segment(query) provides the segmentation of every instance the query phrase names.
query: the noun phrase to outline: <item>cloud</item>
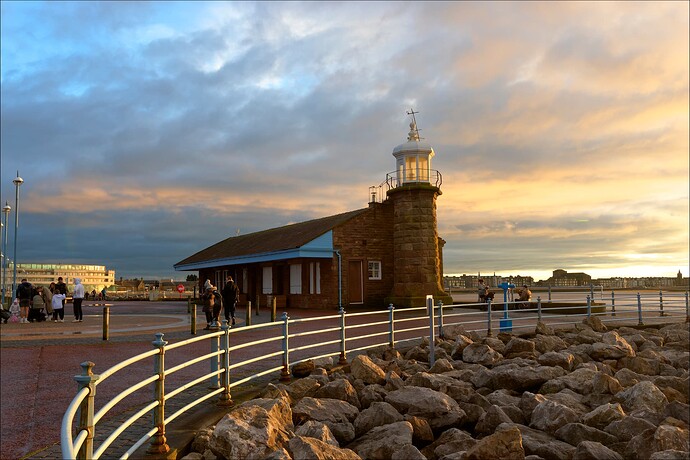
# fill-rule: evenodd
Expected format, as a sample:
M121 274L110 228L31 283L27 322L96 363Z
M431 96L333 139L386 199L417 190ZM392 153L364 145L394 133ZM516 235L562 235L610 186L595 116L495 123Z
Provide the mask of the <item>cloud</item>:
M447 272L491 266L497 269L558 267L562 261L584 267L640 266L634 255L659 254L658 260L642 258L651 264L687 266L688 214L688 5L684 3L287 3L91 3L45 4L6 2L2 4L2 98L0 136L3 200L15 197L11 179L17 169L27 183L22 187L20 256L36 262L46 257L112 264L125 276L170 271L174 262L237 231L254 231L367 206L368 187L380 184L394 167L392 148L406 140L408 119L404 111L416 108L421 133L437 150L432 166L443 174L442 196L438 199L439 232L447 241L444 265Z

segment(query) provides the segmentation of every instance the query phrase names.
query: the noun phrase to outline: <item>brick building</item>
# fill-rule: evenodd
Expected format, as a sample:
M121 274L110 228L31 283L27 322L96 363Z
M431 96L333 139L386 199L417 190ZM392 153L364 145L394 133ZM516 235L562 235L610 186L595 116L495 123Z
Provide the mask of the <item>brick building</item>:
M315 308L362 307L379 308L392 303L397 307L424 305L425 295L432 294L436 302L452 303L450 296L444 292L442 285L442 249L444 242L437 234L436 199L440 195L441 175L430 167L434 151L427 143L420 140L415 121L412 121L407 141L394 149L396 168L380 186L372 188L371 201L366 208L331 216L225 239L175 264L174 269L180 271L198 271L200 287L207 279L220 288L229 273L241 289L240 304L249 300L264 307L274 297L279 307Z

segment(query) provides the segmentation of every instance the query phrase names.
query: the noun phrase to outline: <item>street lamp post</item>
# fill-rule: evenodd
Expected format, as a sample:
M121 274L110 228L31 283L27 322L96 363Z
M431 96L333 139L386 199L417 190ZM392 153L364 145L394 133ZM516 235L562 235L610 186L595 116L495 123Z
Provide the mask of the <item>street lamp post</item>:
M2 295L3 293L2 301L2 305L4 305L5 299L7 292L6 277L7 273L7 253L8 225L8 218L11 208L6 201L6 205L2 208L2 212L4 216L4 227L5 231L2 243L2 252L3 256L2 265Z
M12 297L16 291L17 259L17 244L18 222L18 209L19 189L20 185L22 185L24 181L19 175L17 170L17 177L12 181L15 185L15 218L14 241L13 266L13 274Z

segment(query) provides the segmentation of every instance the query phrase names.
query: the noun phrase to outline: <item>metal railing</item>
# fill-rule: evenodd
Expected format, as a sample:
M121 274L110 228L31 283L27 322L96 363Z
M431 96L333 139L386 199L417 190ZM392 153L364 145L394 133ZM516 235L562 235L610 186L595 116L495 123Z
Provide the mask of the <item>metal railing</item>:
M385 310L346 314L342 308L337 314L310 318L291 319L286 312L276 321L230 328L225 320L219 331L171 344L163 340L164 333L155 334L153 349L127 359L98 375L93 373L94 362L82 362L82 373L75 377L79 388L63 417L61 429L61 447L63 458L96 459L106 456L127 459L148 442L148 453L164 453L168 451L165 435L167 425L184 413L216 396L218 405L232 405L231 389L246 383L279 375L281 381L291 379L290 366L309 360L336 358L340 364L347 363L347 354L429 338L429 361L432 366L435 360L435 338L444 337L450 326L461 326L465 332L493 335L497 322L499 332L510 332L534 328L538 320L553 326L573 325L586 317L596 316L603 322L640 325L662 322L690 321L688 293L659 295L616 295L612 292L607 302L593 302L589 295L585 300L575 298L564 307L563 302L553 303L537 298L536 302L502 302L455 305L434 305L432 296L427 296L425 307L396 309L391 305ZM96 447L94 441L98 424L111 409L140 390L152 386L154 398L146 401ZM109 378L149 359L153 358L153 373L109 399L96 411L96 389ZM133 424L146 416L151 417L150 429L123 453L114 453L113 442ZM166 415L167 404L203 383L211 387L170 415ZM183 377L174 390L167 387L173 385L171 377L182 371L193 373L192 377ZM182 359L179 364L166 368L166 356ZM203 342L210 342L210 353L194 349ZM209 363L210 371L200 371L198 367Z

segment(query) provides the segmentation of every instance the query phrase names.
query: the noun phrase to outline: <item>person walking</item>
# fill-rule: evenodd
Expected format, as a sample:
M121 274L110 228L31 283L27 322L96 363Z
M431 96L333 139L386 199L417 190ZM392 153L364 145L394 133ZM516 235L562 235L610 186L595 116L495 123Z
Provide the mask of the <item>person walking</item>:
M65 295L65 297L63 300L63 309L64 307L66 302L67 290L67 286L62 277L58 277L58 281L54 286L54 293L56 292Z
M29 309L31 305L33 294L33 286L28 282L26 278L23 278L20 285L17 288L15 296L19 299L20 313L20 323L29 323L28 319Z
M51 302L52 302L53 314L52 318L54 322L64 322L64 302L66 297L65 294L57 293L53 294Z
M235 316L236 305L239 297L239 289L231 276L228 276L226 280L226 284L222 290L222 294L225 317L227 321L233 325L236 323Z
M85 292L84 287L81 283L80 278L74 278L73 304L74 315L75 319L74 318L73 322L82 322L83 320L82 303L84 298Z

